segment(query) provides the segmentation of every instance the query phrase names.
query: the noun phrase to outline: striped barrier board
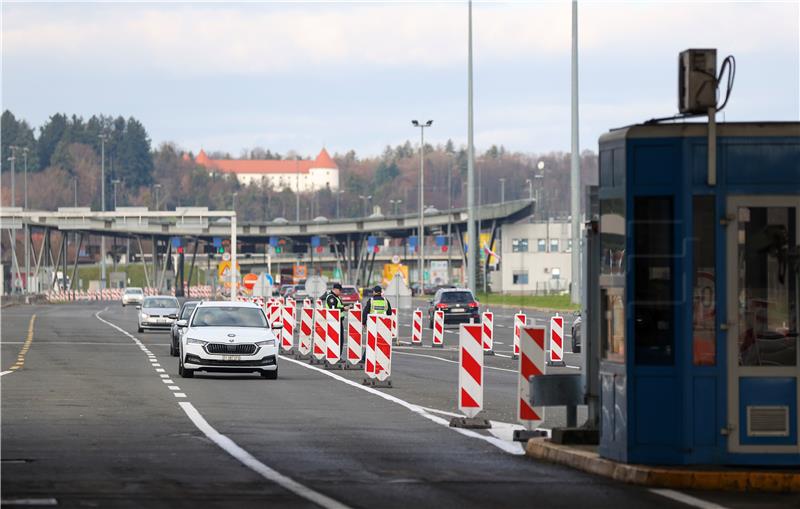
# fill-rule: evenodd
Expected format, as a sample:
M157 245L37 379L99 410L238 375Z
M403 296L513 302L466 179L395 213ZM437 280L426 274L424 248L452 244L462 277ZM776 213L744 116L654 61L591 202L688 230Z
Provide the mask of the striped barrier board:
M298 351L303 356L308 356L311 352L312 346L314 322L313 309L309 307L303 307L301 310L301 320L298 339Z
M517 359L520 354L520 337L522 333L522 329L526 326L527 322L527 318L525 314L520 311L520 312L514 315L514 326L513 347L512 358Z
M526 426L528 430L532 430L544 420L544 407L538 407L531 404L530 385L529 379L533 376L540 376L544 374L545 364L545 329L541 327L530 327L522 326L520 342L521 352L519 360L518 393L517 416L519 421Z
M390 386L392 347L392 327L393 321L391 316L379 316L376 321L375 374L375 379L383 385Z
M484 353L488 355L494 355L493 346L493 313L487 310L482 315L481 327L482 331L482 340Z
M458 409L468 417L472 418L483 409L484 357L482 334L482 324L461 324L459 334L459 368L458 391Z
M564 335L563 330L564 320L562 316L557 314L550 318L550 342L549 340L550 352L548 361L548 365L553 366L565 366L563 354L563 339Z
M395 307L391 312L391 316L392 320L391 325L391 334L394 341L398 338L398 311Z
M358 365L361 361L363 348L362 347L362 323L361 321L362 313L361 309L353 309L348 312L347 327L347 360L350 365Z
M414 345L422 345L422 324L423 318L422 311L418 308L413 312L412 327L412 332L411 343Z
M444 322L444 311L435 311L434 316L433 324L432 347L437 348L443 348Z
M314 328L312 354L315 359L320 362L325 358L326 338L327 323L326 310L319 308L314 308Z
M295 308L293 307L287 306L283 308L283 328L281 331L281 349L285 352L291 352L294 347L294 333L296 322Z
M327 309L326 314L327 329L326 332L326 354L325 358L329 365L335 365L341 360L341 346L340 319L341 313L339 309Z
M370 314L367 318L367 339L365 344L366 348L365 357L365 383L371 383L371 380L375 378L375 359L376 337L377 320L379 315Z

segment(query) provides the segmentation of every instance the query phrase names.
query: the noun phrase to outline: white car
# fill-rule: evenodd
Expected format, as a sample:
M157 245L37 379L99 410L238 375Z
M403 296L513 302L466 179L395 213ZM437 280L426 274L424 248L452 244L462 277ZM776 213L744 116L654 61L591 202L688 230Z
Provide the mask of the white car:
M123 307L130 304L135 304L140 305L143 303L144 295L142 288L134 287L129 287L124 290L121 303Z
M191 378L195 371L240 373L245 372L257 372L267 379L277 379L278 375L276 336L269 324L262 308L253 303L216 301L199 303L188 320L179 320L176 325L185 328L180 340L179 363L179 374L185 378ZM275 324L274 328L279 329L281 325Z
M153 296L144 298L142 305L136 307L139 309L138 322L138 332L141 333L146 329L153 329L170 330L175 319L176 321L180 306L178 301L175 297L166 295L167 296Z

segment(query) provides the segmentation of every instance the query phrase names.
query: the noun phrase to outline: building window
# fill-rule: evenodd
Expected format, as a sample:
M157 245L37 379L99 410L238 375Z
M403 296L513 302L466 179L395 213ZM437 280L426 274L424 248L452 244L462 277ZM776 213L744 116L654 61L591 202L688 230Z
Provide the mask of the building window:
M694 276L693 305L693 365L710 366L715 365L716 355L716 287L715 283L716 273L715 228L715 198L711 196L694 196L693 201L693 256L694 264L693 268Z
M546 239L538 239L537 244L537 251L540 252L546 252Z
M528 285L528 270L523 271L514 271L512 276L513 278L512 283L515 285Z
M559 250L559 243L558 239L550 239L550 252L558 252Z
M528 239L512 239L512 252L528 252Z
M558 267L553 267L550 272L551 272L551 278L555 280L561 279L560 278L560 268Z
M572 248L572 239L570 238L568 239L567 240L567 252L571 252Z

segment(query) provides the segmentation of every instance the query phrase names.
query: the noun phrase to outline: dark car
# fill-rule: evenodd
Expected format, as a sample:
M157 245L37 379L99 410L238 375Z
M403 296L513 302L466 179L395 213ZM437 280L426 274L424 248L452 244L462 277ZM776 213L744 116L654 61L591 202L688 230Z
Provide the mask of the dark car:
M185 301L181 307L178 314L178 319L172 324L171 333L170 356L178 356L180 336L180 329L182 328L177 325L178 320L188 320L192 312L199 303L199 301Z
M580 313L576 313L576 317L571 328L571 344L573 353L581 353L581 337L582 321L582 317Z
M438 290L431 301L428 310L429 326L433 328L434 311L444 311L444 323L468 323L474 320L475 323L480 323L480 314L479 305L471 291L468 289L454 288L456 289L442 289Z

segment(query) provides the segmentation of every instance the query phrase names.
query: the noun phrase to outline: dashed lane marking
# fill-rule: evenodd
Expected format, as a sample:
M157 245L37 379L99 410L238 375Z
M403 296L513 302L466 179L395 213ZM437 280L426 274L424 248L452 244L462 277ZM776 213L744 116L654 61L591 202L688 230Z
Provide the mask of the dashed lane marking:
M674 490L666 489L650 489L649 491L658 495L680 502L684 504L702 509L726 509L725 507L712 502L709 502Z
M455 361L431 355L419 354L407 352L402 352L396 351L395 354L401 355L405 355L421 357L429 358L445 362L454 364L458 364L458 361ZM516 374L518 371L514 370L484 365L484 369L489 369L514 373Z
M222 449L241 463L266 479L278 485L300 497L318 505L325 509L350 509L349 507L292 479L280 473L261 462L226 436L221 434L209 424L190 402L183 401L178 404L195 426L213 442ZM143 351L147 352L140 340L123 329L112 323L100 317L98 312L94 316L102 322L117 330L141 346ZM179 392L172 392L176 398L183 399L187 397L185 393ZM156 368L157 372L164 372L163 368ZM173 383L170 379L169 383Z
M25 357L30 347L33 340L35 319L37 315L33 314L30 319L27 335L26 339L18 355L16 363L7 370L0 373L1 376L12 373L24 367Z

